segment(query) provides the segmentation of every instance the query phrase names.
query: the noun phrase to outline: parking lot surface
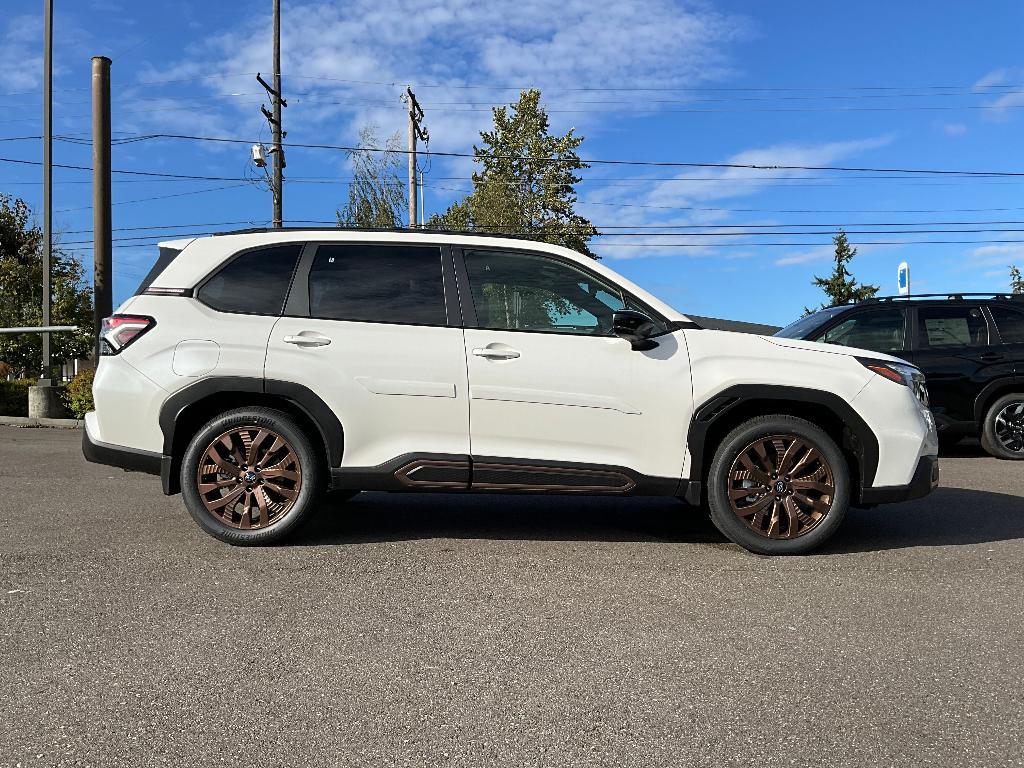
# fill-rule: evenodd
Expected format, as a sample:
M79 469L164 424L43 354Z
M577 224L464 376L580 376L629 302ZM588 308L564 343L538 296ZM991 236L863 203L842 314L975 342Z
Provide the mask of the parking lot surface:
M1024 754L1024 468L965 448L942 460L942 487L925 500L852 512L827 548L811 556L775 560L751 555L724 541L700 512L668 500L362 494L346 505L327 499L316 520L286 547L234 549L200 533L177 497L162 497L158 479L84 463L78 430L0 429L0 765L336 765L340 766L1023 765Z

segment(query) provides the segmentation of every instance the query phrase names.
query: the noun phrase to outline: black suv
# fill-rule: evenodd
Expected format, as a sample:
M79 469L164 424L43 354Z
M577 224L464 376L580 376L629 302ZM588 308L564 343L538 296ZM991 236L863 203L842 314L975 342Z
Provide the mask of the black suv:
M855 304L829 307L798 320L774 335L866 349L903 357L921 369L925 374L940 438L947 445L967 436L979 436L983 447L996 458L1024 460L1024 295L978 294L927 295L877 298Z

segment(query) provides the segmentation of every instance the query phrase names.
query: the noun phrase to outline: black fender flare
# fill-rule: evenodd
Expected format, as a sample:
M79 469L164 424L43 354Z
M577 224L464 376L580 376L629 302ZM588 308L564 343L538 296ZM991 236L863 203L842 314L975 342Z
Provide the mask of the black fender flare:
M710 459L706 455L706 438L711 427L723 417L745 402L765 400L801 404L812 403L827 408L842 422L852 437L849 447L856 455L860 469L860 488L870 488L876 474L879 458L879 449L877 437L868 425L846 400L831 392L809 388L777 385L741 384L732 386L714 395L695 409L687 438L687 443L691 458L691 479L700 480Z
M340 467L344 442L344 435L341 423L334 411L314 392L306 386L292 382L251 377L213 376L201 379L177 391L165 400L159 412L159 424L163 437L163 455L171 460L165 461L162 475L164 493L176 493L178 483L176 474L180 467L181 456L175 456L174 450L176 430L182 413L191 406L211 396L232 392L267 395L285 400L301 411L317 429L322 440L330 467Z
M974 406L975 421L980 431L984 428L983 423L986 413L988 402L999 396L994 394L1002 390L1024 392L1024 377L1011 375L1001 377L990 382L982 388L975 399Z

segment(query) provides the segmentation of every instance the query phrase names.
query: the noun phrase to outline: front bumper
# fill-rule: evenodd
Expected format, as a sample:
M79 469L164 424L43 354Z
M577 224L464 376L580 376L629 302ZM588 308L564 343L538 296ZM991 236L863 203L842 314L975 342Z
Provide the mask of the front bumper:
M912 479L908 485L865 488L861 490L859 502L863 505L873 505L906 501L923 497L929 494L939 483L939 466L938 457L934 455L927 455L920 458Z

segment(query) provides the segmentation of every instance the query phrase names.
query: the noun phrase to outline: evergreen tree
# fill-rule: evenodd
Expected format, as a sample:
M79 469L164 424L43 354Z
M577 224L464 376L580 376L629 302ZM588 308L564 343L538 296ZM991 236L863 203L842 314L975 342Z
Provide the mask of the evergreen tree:
M1024 279L1019 268L1014 265L1010 265L1011 291L1014 294L1024 294Z
M348 153L353 173L348 192L348 200L343 208L337 211L339 226L370 228L390 228L403 226L403 212L407 206L406 186L400 175L403 156L399 151L400 141L398 134L391 135L381 153L367 149L379 146L375 126L366 126L360 133L359 148Z
M0 193L0 327L42 326L42 233L39 227L31 222L31 211L24 201ZM51 271L52 304L51 321L52 325L77 325L81 330L75 333L54 333L51 337L53 359L58 363L90 356L92 349L93 308L91 287L85 282L84 268L79 260L55 247L52 254ZM42 340L40 334L5 335L0 335L0 358L15 375L35 378L42 372Z
M834 257L835 267L832 273L827 277L814 276L813 284L822 289L830 299L829 303L823 304L821 308L838 305L854 303L874 297L880 289L878 285L858 284L848 269L849 264L857 254L857 249L850 246L846 233L841 229L833 238L835 249ZM805 309L807 315L816 310Z
M575 187L581 180L577 172L588 167L575 152L585 139L574 135L574 128L561 136L551 136L548 116L540 102L540 91L532 89L522 92L517 103L492 109L494 130L481 132L482 146L474 146L474 157L480 167L472 176L474 191L465 199L452 205L445 213L432 216L426 225L430 228L466 231L477 230L533 238L567 247L593 256L588 246L589 240L598 233L593 224L573 210L577 201Z

